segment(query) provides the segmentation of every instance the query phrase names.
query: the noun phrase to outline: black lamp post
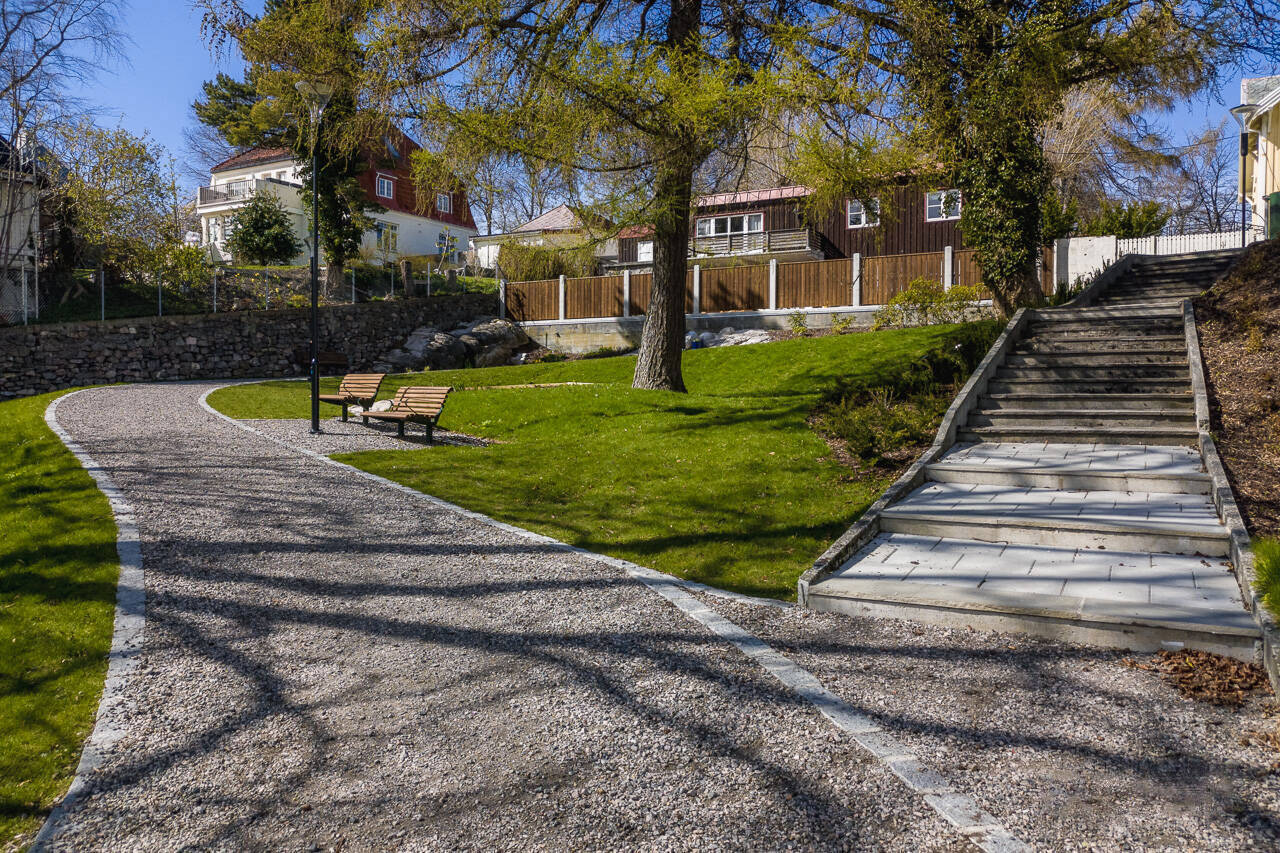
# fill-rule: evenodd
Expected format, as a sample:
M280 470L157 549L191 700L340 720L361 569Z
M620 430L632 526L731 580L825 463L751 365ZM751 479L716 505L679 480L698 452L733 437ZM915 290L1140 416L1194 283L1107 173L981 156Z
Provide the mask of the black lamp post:
M1241 248L1247 247L1247 229L1248 225L1247 212L1248 195L1245 181L1247 160L1249 151L1248 140L1249 136L1248 123L1258 105L1243 103L1232 108L1230 112L1237 120L1241 128L1239 140L1239 184L1241 199Z
M319 421L318 325L318 287L319 265L318 226L317 141L322 115L332 93L332 87L325 82L301 80L294 86L309 107L311 122L312 221L310 272L311 277L310 350L311 433L316 434L321 433Z

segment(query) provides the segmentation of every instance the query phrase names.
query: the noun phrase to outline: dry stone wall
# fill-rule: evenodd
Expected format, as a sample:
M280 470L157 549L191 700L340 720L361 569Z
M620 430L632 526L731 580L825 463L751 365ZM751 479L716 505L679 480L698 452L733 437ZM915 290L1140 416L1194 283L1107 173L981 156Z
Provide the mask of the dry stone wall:
M194 379L297 376L306 372L296 355L309 341L309 311L305 309L111 320L102 322L38 325L0 329L0 399L35 394L74 386L122 382ZM482 293L348 305L320 308L319 349L345 353L353 370L369 368L382 354L399 346L414 329L424 326L448 327L498 313L498 297Z

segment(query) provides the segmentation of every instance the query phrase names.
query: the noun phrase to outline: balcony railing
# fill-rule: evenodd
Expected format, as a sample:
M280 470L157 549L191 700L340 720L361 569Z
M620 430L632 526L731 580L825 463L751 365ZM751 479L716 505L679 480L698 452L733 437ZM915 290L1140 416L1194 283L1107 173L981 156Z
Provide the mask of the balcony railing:
M199 188L199 205L205 205L238 201L249 199L258 189L273 187L280 187L295 190L300 189L300 185L272 178L273 179L250 179L219 184L211 186L203 186Z
M775 231L695 237L690 242L690 257L706 257L770 253L814 251L819 248L816 236L811 229L803 228Z

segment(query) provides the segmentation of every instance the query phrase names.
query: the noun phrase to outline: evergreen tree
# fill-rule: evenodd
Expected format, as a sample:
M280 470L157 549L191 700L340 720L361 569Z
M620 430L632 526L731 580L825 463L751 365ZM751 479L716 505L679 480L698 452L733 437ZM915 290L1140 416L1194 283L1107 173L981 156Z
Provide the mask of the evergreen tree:
M231 233L227 243L228 249L237 261L260 265L283 264L290 262L300 253L303 247L295 235L289 215L276 195L268 191L259 191L243 206L233 214L230 224Z

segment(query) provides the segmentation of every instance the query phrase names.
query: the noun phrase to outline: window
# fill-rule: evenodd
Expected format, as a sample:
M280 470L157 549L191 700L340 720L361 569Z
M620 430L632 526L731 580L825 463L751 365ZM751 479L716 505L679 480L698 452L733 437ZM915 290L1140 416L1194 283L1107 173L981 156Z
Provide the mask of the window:
M866 204L858 200L850 200L847 205L847 227L851 229L879 225L879 199L872 199Z
M704 237L748 233L757 233L763 231L763 213L751 213L704 218L698 220L696 230L697 237Z
M945 221L959 218L961 210L961 195L959 191L950 190L926 192L926 221Z
M393 179L382 175L377 175L377 195L382 198L390 199L394 198L394 183Z
M653 241L642 241L637 243L637 262L653 262Z
M376 222L375 227L377 248L381 251L388 252L393 252L397 251L397 226L393 224L382 222Z

